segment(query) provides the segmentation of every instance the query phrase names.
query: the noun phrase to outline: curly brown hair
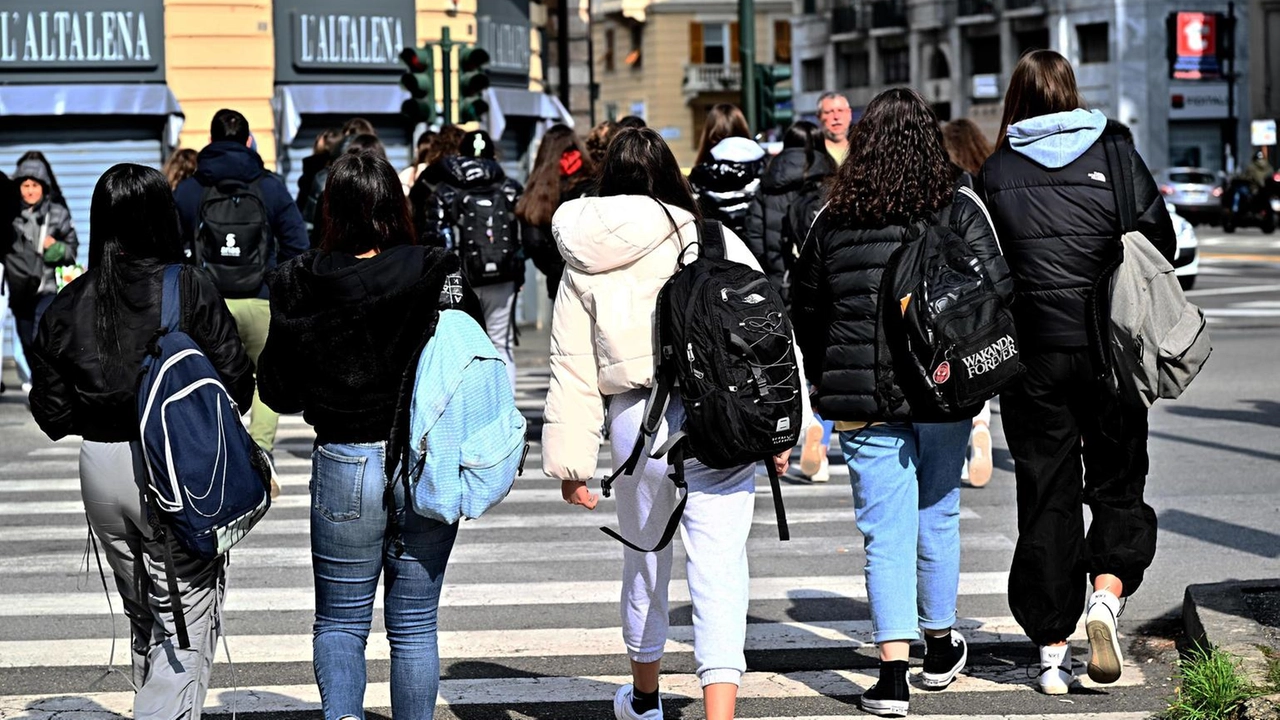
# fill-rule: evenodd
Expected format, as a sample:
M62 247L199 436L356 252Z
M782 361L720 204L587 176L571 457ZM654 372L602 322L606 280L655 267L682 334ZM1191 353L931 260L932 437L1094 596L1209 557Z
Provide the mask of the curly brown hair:
M938 121L932 109L917 92L904 88L894 88L883 92L873 99L851 133L848 158L835 175L830 190L827 212L833 217L864 227L880 227L909 224L941 209L951 201L955 174L943 145Z
M944 145L953 163L970 174L976 176L987 159L993 152L993 148L976 123L966 118L962 118L947 123L942 129Z
M595 126L589 133L585 141L585 146L594 166L598 168L603 164L607 151L609 143L617 133L618 129L617 123L611 120L605 120Z

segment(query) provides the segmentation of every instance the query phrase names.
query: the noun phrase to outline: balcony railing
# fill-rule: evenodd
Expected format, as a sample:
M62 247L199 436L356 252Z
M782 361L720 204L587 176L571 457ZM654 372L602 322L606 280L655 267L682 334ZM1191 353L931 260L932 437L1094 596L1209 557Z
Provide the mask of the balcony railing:
M733 92L741 90L741 73L738 65L707 64L693 64L685 66L685 70L683 82L683 93L687 101L702 93L711 92Z
M872 0L871 5L871 27L876 28L884 28L905 27L907 23L907 11L905 3L901 0Z
M864 31L868 29L867 14L863 7L842 5L833 8L831 34L846 34Z
M1019 10L1036 8L1043 9L1045 4L1044 0L1004 0L1005 10Z
M996 5L995 0L960 0L957 15L961 17L989 15L994 15L996 10Z

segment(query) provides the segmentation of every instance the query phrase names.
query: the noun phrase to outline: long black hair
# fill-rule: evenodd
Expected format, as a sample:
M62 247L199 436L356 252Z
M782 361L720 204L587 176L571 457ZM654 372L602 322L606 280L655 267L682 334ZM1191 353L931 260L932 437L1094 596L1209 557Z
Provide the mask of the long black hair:
M783 149L802 149L805 154L805 163L804 168L805 174L810 170L821 155L827 155L825 143L825 137L821 128L812 122L802 120L794 123L787 130L783 139Z
M89 268L96 271L96 296L97 316L94 320L95 334L103 367L109 372L119 367L120 347L118 332L125 281L123 267L127 262L150 261L166 264L183 262L181 232L173 193L164 174L154 168L123 162L108 169L99 179L92 195L90 211L91 231L89 250Z
M611 140L600 173L599 196L628 195L644 195L666 204L682 208L697 217L701 215L689 184L668 145L658 132L650 128L624 128Z
M320 246L324 252L342 252L358 255L374 250L382 250L393 246L414 244L415 236L401 182L395 170L383 155L367 151L360 153L348 153L333 161L323 197L323 234Z

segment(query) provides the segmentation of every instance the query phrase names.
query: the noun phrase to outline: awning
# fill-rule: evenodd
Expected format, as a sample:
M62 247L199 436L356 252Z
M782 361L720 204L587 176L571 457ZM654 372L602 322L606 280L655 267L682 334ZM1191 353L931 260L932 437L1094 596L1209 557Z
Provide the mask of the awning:
M531 117L561 123L571 128L575 125L573 118L557 97L543 93L517 88L496 87L485 91L485 95L490 107L487 119L487 130L492 137L496 139L501 137L506 125L506 117Z
M176 147L184 121L184 114L174 94L165 84L152 83L148 84L71 84L49 85L0 85L0 116L129 115L167 116L164 141L171 147Z
M404 101L409 98L408 92L397 84L297 84L278 86L272 102L282 143L287 145L292 143L302 123L301 114L314 114L387 115L399 114Z

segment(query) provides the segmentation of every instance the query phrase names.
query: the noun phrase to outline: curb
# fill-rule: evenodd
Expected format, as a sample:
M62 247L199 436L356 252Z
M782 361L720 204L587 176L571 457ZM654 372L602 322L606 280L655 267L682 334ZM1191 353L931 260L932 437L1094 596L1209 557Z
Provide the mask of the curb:
M1241 669L1249 681L1257 685L1264 685L1268 661L1260 647L1275 647L1274 641L1268 638L1261 624L1256 621L1246 601L1246 594L1259 591L1280 592L1280 578L1191 585L1186 588L1183 607L1183 621L1189 641L1203 645L1211 644L1242 659Z

